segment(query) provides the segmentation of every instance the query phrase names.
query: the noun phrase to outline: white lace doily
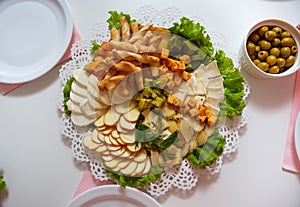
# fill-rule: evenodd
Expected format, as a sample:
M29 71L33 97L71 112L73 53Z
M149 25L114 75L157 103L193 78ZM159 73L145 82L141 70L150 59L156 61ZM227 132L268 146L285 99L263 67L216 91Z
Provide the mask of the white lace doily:
M62 83L58 106L61 111L61 130L63 135L71 139L72 143L71 147L73 152L73 156L79 161L89 163L91 171L95 178L101 180L112 180L106 173L105 168L101 164L96 162L86 153L82 144L82 136L88 132L88 128L81 128L74 125L69 117L63 113L63 88L67 81L72 75L73 69L80 69L91 60L90 53L91 41L95 40L100 43L109 40L110 36L107 23L101 23L92 26L89 32L89 37L85 40L77 41L72 47L71 51L72 55L72 59L61 67L59 73ZM176 188L180 190L191 190L202 176L213 176L220 172L224 161L227 159L238 149L240 137L239 133L242 127L246 125L247 119L246 113L247 109L246 107L241 117L237 117L232 121L227 120L224 126L219 127L220 134L226 138L226 142L223 153L212 166L208 167L204 170L194 168L190 162L186 159L179 165L162 174L161 179L144 187L144 190L154 197L159 197L163 195L171 189ZM149 23L167 28L171 27L174 22L179 22L182 15L181 11L176 8L168 8L162 11L149 6L144 6L130 16L142 24ZM226 45L223 36L216 32L208 31L215 48L223 50L229 57L233 59L235 66L239 68L238 56L226 50ZM198 22L205 27L205 20L195 17L188 17ZM245 83L245 94L244 98L245 100L251 91L247 83Z

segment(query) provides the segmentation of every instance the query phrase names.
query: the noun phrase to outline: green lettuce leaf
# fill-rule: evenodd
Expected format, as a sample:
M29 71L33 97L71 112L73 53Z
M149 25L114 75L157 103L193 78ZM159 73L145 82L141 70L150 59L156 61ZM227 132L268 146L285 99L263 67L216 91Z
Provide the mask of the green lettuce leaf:
M162 171L163 173L163 168L162 168L158 166L152 166L152 167L149 174L139 177L131 177L123 175L120 173L115 173L107 170L106 172L107 172L109 176L116 180L119 185L123 186L138 187L142 187L151 183L155 181L160 179L161 175Z
M174 34L176 34L189 40L193 43L195 44L201 49L209 56L213 55L214 51L214 50L210 37L207 33L206 29L198 23L196 23L192 20L191 20L186 17L182 17L180 20L181 22L179 23L175 22L172 27L168 29Z
M194 152L188 155L187 158L196 166L202 169L206 169L206 166L211 166L218 158L222 153L223 151L226 140L222 135L220 135L218 130L216 129L213 134L209 137L207 141L203 146L199 146Z
M6 189L7 185L6 187L6 182L4 181L3 176L0 176L0 192Z
M68 110L67 103L70 99L70 95L72 82L76 79L73 77L71 77L66 83L63 90L64 100L64 113L68 115L69 115L72 113Z
M238 69L234 67L234 65L232 59L228 58L224 52L220 50L218 50L214 56L213 55L212 60L216 60L221 74L224 80L223 84L224 84L225 95L225 99L221 106L220 105L221 111L219 117L220 118L224 118L225 116L230 119L232 119L236 116L238 116L242 115L243 110L245 107L245 103L243 99L244 95L244 82L245 82L244 78Z
M136 22L136 20L135 19L131 19L130 15L128 14L126 14L122 12L118 13L117 11L109 11L110 16L111 15L107 20L108 25L109 23L109 29L111 29L115 27L116 28L119 30L120 30L120 18L123 16L125 16L128 23L130 24L134 22Z

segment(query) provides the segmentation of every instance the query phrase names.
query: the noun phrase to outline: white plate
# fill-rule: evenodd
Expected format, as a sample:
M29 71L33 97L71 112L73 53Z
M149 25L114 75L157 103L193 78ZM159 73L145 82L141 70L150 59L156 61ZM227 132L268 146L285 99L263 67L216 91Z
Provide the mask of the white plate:
M298 157L299 163L300 161L300 110L298 113L296 122L295 127L294 138L295 146Z
M0 0L0 82L9 83L20 83L32 80L44 74L54 67L62 57L68 47L71 40L73 29L73 23L69 8L64 0Z
M161 205L154 199L148 195L134 188L127 187L125 188L118 185L106 185L93 188L82 193L73 199L67 206L68 207L126 207L161 207Z

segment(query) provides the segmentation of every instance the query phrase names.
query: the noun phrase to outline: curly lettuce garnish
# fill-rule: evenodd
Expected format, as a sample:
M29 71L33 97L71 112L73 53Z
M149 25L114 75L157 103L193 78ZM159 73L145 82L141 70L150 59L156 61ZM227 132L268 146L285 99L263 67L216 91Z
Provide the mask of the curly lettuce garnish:
M145 175L140 177L132 177L124 176L123 174L119 173L115 173L107 170L106 172L107 172L109 176L116 180L119 185L123 186L138 187L142 187L160 179L161 177L161 173L163 172L163 168L162 168L158 166L152 166L150 171L149 175Z
M224 84L225 95L225 99L223 103L220 105L221 111L219 117L220 118L224 118L225 116L230 119L232 119L236 116L241 116L244 108L245 108L245 103L243 99L244 95L244 78L238 69L234 67L234 65L232 59L228 58L224 52L220 50L218 50L214 56L213 55L212 60L216 60L221 74L224 80L223 84Z
M223 151L226 140L223 136L219 134L218 130L216 129L213 134L209 137L207 141L203 146L199 146L194 152L188 155L187 158L196 166L204 170L207 166L211 166L218 158L222 153Z
M136 22L136 20L131 18L129 14L126 14L122 12L118 13L117 11L109 11L110 16L111 15L107 20L108 25L109 23L109 29L111 29L115 27L116 29L120 30L120 20L122 16L125 16L128 23L130 24L134 22Z
M72 113L68 110L67 103L70 99L70 95L72 82L76 79L73 77L71 77L66 83L63 90L64 100L64 113L68 115L69 115Z
M206 29L198 23L196 23L192 20L191 20L186 17L182 17L180 20L180 23L175 22L172 27L168 29L174 34L176 34L187 39L198 46L201 49L209 56L213 55L214 51L214 50L210 37L207 33Z
M0 176L0 192L5 190L7 186L6 187L6 182L4 180L3 176Z

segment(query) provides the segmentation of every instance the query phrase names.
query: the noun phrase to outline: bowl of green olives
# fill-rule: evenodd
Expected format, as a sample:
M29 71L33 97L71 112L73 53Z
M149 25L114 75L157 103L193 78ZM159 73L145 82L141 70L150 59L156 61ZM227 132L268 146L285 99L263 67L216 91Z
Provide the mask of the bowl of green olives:
M293 26L285 21L274 19L268 19L260 22L254 25L247 34L241 48L242 50L242 68L251 75L261 78L274 78L287 76L292 74L300 68L299 52L300 42L300 34L296 27Z

